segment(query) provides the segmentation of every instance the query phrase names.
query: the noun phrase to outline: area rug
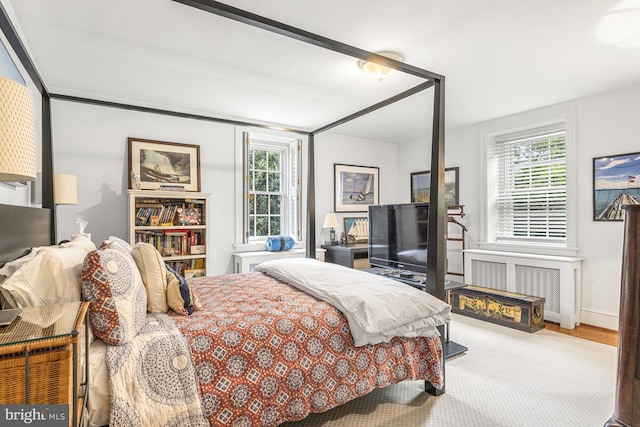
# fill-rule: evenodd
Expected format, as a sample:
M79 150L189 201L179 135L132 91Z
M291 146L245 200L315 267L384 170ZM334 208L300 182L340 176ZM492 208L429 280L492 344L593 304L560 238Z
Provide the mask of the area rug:
M486 427L601 426L612 416L614 402L617 360L617 348L546 330L528 333L455 314L451 326L451 339L470 348L467 352L446 361L446 393L436 398L423 392L424 381L409 381L374 391L370 394L324 413L314 414L302 421L281 424L286 427L317 426L338 427L417 426Z

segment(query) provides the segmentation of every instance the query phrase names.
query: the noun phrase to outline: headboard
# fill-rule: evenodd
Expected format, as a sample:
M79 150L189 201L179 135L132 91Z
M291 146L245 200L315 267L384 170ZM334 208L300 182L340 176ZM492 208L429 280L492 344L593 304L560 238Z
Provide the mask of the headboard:
M5 263L28 253L32 247L39 246L44 246L53 244L51 231L52 219L52 213L50 209L18 206L0 205L0 266L4 265Z

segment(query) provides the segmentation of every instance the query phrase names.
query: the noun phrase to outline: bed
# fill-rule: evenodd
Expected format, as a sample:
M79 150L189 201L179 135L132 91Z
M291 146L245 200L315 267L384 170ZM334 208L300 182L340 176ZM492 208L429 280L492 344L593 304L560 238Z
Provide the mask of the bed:
M196 278L187 281L173 271L158 267L162 259L153 246L142 242L133 247L115 236L96 247L87 235L78 234L63 244L35 248L26 255L5 264L0 271L0 288L11 306L57 304L82 297L89 302L88 322L96 338L91 338L88 421L92 425L258 425L269 426L305 418L310 412L322 412L381 387L409 379L422 379L439 389L444 386L443 351L437 328L450 320L450 306L428 294L386 278L311 259L276 260L263 263L252 273Z
M441 341L433 330L426 336L407 336L355 347L348 310L343 310L264 272L193 279L186 284L187 291L173 283L174 310L166 310L169 314L149 312L149 301L158 292L141 291L140 283L131 279L138 272L126 255L132 249L116 239L92 248L82 237L72 236L70 248L77 252L86 251L81 261L66 259L74 267L63 271L83 278L77 285L83 287L84 299L96 301L89 286L80 285L90 282L86 262L93 252L94 271L109 272L109 264L100 265L101 249L117 259L118 271L130 270L129 280L118 280L131 294L117 296L124 314L116 316L126 327L105 321L108 315L95 307L89 312L90 323L101 337L92 339L90 352L91 368L88 416L93 424L135 425L137 421L151 419L172 425L275 425L284 421L302 419L310 412L323 411L380 387L410 378L424 379L427 390L434 394L444 393L444 364ZM444 200L444 77L434 73L209 0L188 0L178 2L356 58L377 62L424 79L424 83L314 131L305 133L309 142L307 193L307 257L314 260L316 247L315 224L314 146L316 135L428 88L434 87L431 162L431 180L426 291L444 301L446 210ZM15 236L0 248L0 266L47 244L56 252L54 222L50 120L47 115L50 97L20 43L11 42L12 46L41 91L43 107L43 209L0 206L0 218L10 214L16 221L0 223L0 235ZM156 380L144 380L141 372L157 366L166 368L147 373ZM443 318L430 325L441 333ZM3 31L19 38L9 26L2 25ZM190 311L199 304L202 308L185 317L184 311ZM146 358L155 358L158 363L137 363ZM63 277L50 271L42 271L55 278ZM29 209L30 215L19 213L19 209ZM45 303L57 303L59 295ZM141 382L135 387L130 386L133 380ZM108 407L115 408L110 419ZM39 220L30 219L31 211ZM180 371L180 377L168 377Z

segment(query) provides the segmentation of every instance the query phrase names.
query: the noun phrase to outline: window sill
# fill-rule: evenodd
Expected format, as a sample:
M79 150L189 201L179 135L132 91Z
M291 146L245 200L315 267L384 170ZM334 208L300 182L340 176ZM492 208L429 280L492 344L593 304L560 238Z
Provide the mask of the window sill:
M495 251L520 253L544 255L552 255L559 256L576 257L580 249L570 247L551 245L517 243L479 242L477 245L479 249Z
M250 243L234 244L234 250L236 253L249 252L258 252L263 251L267 252L266 246L266 242L252 242ZM297 241L292 249L303 249L306 247L304 241Z

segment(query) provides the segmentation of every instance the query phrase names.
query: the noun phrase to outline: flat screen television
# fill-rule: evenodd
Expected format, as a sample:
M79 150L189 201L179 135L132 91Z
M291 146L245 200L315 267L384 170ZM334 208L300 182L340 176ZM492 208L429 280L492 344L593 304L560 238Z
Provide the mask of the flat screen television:
M369 238L368 242L369 250L369 263L374 266L385 268L409 271L426 274L428 226L428 203L412 203L407 204L375 205L369 206Z

